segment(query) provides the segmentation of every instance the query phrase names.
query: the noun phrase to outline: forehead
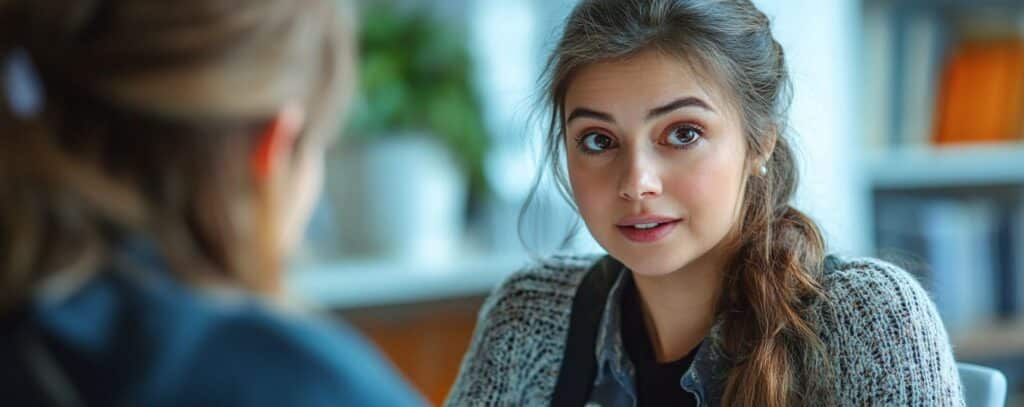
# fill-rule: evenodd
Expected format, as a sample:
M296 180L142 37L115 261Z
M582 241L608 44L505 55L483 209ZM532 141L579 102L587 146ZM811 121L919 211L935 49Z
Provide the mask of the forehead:
M721 112L732 110L727 93L706 69L700 69L686 59L655 50L646 50L625 58L604 61L583 66L576 71L566 91L565 108L585 105L590 107L612 111L643 110L685 96L695 96L709 103L714 110Z

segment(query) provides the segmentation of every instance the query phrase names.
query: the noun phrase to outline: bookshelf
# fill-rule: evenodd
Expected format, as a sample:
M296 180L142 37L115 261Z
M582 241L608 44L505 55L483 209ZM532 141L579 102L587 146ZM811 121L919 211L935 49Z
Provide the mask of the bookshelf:
M944 188L949 189L985 186L1024 186L1024 142L1010 144L949 146L945 147L931 147L921 146L893 148L886 151L876 151L867 155L866 166L867 177L874 190L906 190Z
M958 360L979 363L1003 370L1010 382L1008 405L1024 404L1024 106L1024 2L1017 0L862 0L862 34L864 153L863 169L873 210L876 254L898 262L909 255L910 269L929 290L949 330Z

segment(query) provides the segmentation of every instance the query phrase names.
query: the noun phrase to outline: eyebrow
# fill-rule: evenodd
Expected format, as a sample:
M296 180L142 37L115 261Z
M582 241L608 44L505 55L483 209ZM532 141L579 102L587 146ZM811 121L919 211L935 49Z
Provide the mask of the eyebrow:
M686 97L684 98L678 99L667 104L650 110L646 119L649 120L661 116L678 109L685 107L696 107L711 112L715 111L704 101L696 97Z
M646 118L648 121L676 110L685 107L696 107L711 112L715 111L706 102L696 97L691 96L678 99L661 106L651 109ZM610 114L582 107L573 110L568 117L566 121L567 123L577 118L590 118L611 123L615 123L614 119Z
M605 113L585 108L575 108L568 117L566 121L568 123L575 119L580 118L590 118L611 123L614 123L615 121L610 114Z

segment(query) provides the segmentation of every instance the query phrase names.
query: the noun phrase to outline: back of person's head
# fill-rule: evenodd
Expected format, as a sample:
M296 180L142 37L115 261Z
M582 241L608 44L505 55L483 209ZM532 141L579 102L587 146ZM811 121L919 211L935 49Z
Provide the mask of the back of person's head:
M284 0L0 0L0 58L6 69L0 101L0 313L23 302L46 280L57 275L90 275L101 267L119 240L139 237L153 241L175 276L188 282L226 284L271 295L279 289L282 256L303 227L294 218L297 195L295 188L316 189L320 166L328 139L336 130L353 78L351 25L335 0L288 1ZM27 87L10 78L33 78L28 105L16 103L13 87ZM280 137L263 137L277 126L294 126L294 135L283 148ZM289 151L283 164L260 158L282 149Z

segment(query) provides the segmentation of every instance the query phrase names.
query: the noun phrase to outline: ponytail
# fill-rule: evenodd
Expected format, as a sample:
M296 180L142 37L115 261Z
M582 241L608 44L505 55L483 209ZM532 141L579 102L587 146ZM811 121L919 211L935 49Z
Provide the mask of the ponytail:
M805 310L815 302L827 299L818 281L824 263L825 245L821 233L812 219L787 203L797 177L793 154L785 139L780 138L769 165L769 174L749 179L739 248L728 270L721 307L724 317L723 351L734 363L727 380L723 406L778 406L807 405L808 400L830 400L830 391L825 386L831 373L825 348Z
M35 290L40 283L58 270L68 273L87 272L94 269L102 255L104 246L98 224L91 221L96 212L116 213L123 212L122 219L132 219L137 210L131 210L124 199L117 200L101 199L104 194L111 192L95 169L81 166L64 154L54 140L52 121L52 106L47 106L44 86L30 52L19 45L13 32L15 10L12 2L0 3L0 21L5 22L0 51L0 197L0 272L0 315L24 302Z

